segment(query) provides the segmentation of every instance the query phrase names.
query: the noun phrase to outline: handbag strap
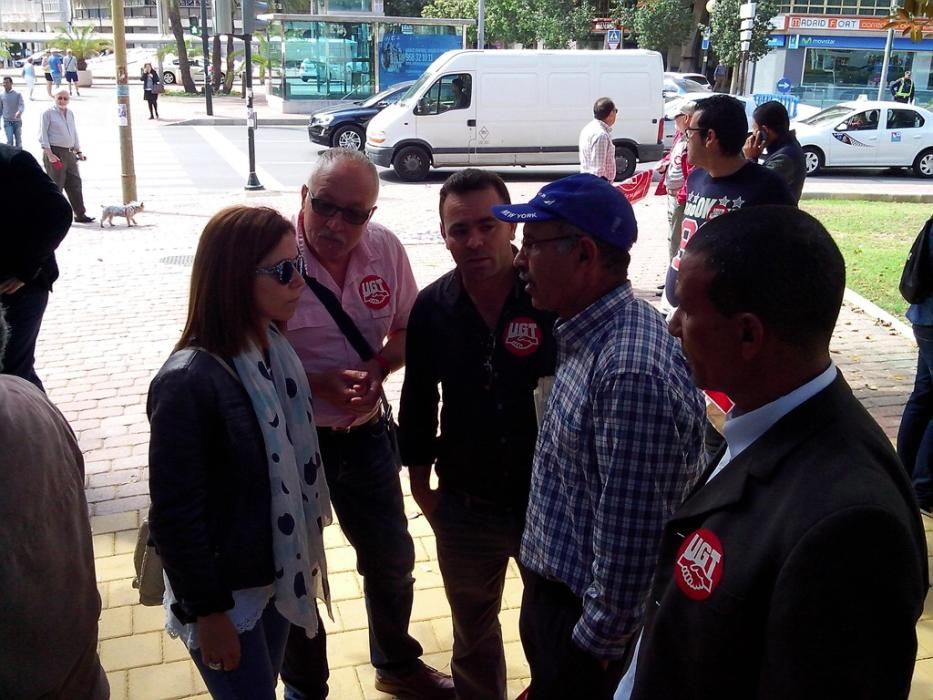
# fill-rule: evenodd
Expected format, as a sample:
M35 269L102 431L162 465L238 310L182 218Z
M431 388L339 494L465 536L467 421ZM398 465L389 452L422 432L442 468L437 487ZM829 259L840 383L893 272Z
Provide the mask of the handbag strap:
M321 302L360 357L365 362L373 358L376 354L355 323L342 306L336 295L322 283L307 274L303 274L303 278L308 286Z

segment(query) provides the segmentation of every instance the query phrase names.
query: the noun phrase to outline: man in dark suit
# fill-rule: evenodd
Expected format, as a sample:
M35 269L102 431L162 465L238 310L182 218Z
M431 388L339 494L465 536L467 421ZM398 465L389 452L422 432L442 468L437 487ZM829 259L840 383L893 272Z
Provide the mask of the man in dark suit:
M43 389L34 367L36 342L52 285L59 275L54 252L70 228L73 214L69 203L30 153L4 145L0 145L0 202L4 220L0 230L0 301L7 309L6 317L11 329L9 344L2 359L3 373L18 376Z
M689 698L696 700L730 698L787 699L852 697L891 700L908 696L917 646L915 628L928 586L924 531L910 486L886 436L859 403L830 358L829 345L843 296L846 269L838 248L819 221L791 206L762 206L726 214L702 226L683 259L678 282L679 305L669 331L681 340L696 384L727 393L736 404L724 427L726 442L688 498L665 526L639 647L615 699Z

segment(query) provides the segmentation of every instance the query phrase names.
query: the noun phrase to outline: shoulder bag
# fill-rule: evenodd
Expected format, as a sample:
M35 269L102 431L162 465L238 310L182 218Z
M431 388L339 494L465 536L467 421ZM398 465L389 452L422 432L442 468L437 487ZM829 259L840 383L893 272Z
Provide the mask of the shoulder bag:
M900 292L904 299L912 304L921 303L933 292L933 258L931 258L931 247L929 238L933 233L933 216L925 224L914 241L912 245L904 266L899 285Z
M311 276L304 274L304 280L313 293L317 296L359 356L365 362L373 358L376 354L353 320L342 307L339 300L333 292L320 282ZM397 467L402 467L398 436L398 426L394 418L391 405L388 401L383 387L381 394L381 400L382 408L394 461Z

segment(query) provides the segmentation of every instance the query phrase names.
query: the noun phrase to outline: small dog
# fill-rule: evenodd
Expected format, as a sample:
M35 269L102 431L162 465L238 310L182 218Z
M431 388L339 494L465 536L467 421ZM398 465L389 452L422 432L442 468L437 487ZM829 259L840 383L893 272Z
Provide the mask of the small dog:
M114 227L113 216L121 216L126 218L128 226L138 225L135 221L134 216L139 212L144 211L144 202L132 202L125 205L112 205L103 207L100 222L100 227L103 228L105 221L109 221L111 227Z

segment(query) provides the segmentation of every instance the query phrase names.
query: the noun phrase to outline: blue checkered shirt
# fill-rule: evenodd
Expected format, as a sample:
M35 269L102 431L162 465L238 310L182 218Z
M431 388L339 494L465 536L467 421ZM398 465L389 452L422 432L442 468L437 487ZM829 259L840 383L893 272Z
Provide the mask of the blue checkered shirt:
M549 579L561 581L583 600L583 612L573 631L574 643L599 659L620 658L640 624L662 529L700 473L705 411L703 396L693 385L678 341L668 334L663 317L645 301L635 299L629 282L602 297L576 316L557 325L558 369L536 445L529 503L521 548L521 561L532 570Z

